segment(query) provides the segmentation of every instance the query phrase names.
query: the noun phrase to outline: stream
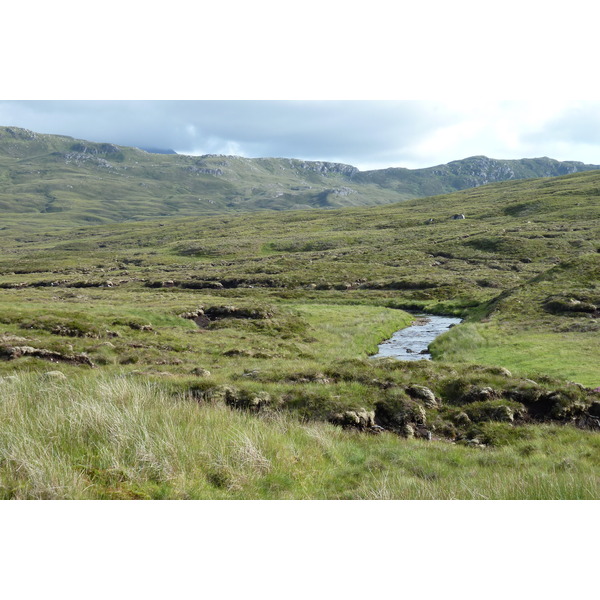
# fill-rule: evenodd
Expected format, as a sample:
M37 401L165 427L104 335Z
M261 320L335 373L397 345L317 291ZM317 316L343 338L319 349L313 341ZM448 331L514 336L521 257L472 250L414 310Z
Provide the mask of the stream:
M414 324L394 333L392 337L379 345L379 352L370 358L392 357L401 360L431 360L431 355L427 351L430 343L441 334L449 330L451 326L461 323L462 319L453 317L424 314L415 314L417 319Z

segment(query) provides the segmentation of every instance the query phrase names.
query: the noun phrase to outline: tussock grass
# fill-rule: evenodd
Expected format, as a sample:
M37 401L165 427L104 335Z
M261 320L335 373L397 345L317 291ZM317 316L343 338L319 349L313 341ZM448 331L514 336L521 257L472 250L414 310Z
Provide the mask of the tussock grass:
M508 445L478 449L445 443L403 439L391 434L368 436L315 422L304 425L288 414L270 413L258 417L217 404L201 405L184 395L172 396L155 384L124 378L76 378L51 384L34 375L21 375L17 381L2 382L0 408L0 495L4 498L54 499L119 498L345 498L349 499L534 498L595 498L600 490L599 472L600 441L597 435L578 432L569 427L541 426L529 430L531 434Z

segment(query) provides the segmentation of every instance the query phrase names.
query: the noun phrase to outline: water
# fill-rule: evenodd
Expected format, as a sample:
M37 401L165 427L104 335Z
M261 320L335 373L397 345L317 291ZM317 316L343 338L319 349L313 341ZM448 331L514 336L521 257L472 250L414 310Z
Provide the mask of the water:
M370 358L392 357L401 360L420 360L424 359L431 360L431 355L427 350L430 343L441 334L445 332L452 326L461 322L461 318L421 314L416 314L417 320L413 325L398 331L388 340L379 345L379 352Z

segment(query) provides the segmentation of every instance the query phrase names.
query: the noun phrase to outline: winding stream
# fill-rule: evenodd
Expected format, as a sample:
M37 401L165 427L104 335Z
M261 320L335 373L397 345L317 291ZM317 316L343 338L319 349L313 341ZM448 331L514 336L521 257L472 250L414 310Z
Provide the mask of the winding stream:
M433 340L453 326L461 322L461 318L424 314L417 314L415 324L395 332L393 336L379 345L379 352L370 358L392 357L401 360L420 360L424 359L431 360L431 356L428 352L428 346Z

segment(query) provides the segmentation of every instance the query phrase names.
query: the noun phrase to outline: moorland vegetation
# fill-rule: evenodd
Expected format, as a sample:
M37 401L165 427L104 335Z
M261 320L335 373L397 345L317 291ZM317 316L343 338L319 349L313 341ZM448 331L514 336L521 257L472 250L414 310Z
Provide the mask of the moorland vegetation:
M598 365L600 314L600 171L494 183L453 193L392 203L395 190L378 206L217 214L218 193L210 216L146 215L126 188L115 188L111 178L97 181L75 161L69 171L93 197L100 224L82 225L90 210L73 187L71 205L62 207L65 170L56 175L44 214L35 203L38 191L27 197L25 187L49 186L50 174L38 178L23 171L21 184L14 181L14 167L0 171L2 201L11 203L0 239L0 496L12 498L600 498L600 376ZM430 346L434 361L370 360L380 342L413 320L415 311L461 316L465 320ZM146 175L160 180L162 155L147 155L158 164L146 167ZM125 166L134 149L117 149ZM14 205L32 208L19 216ZM219 174L201 173L208 182ZM18 158L23 169L31 158Z

